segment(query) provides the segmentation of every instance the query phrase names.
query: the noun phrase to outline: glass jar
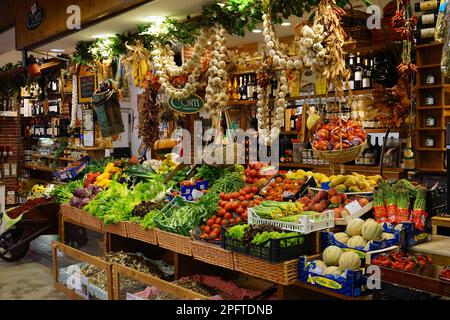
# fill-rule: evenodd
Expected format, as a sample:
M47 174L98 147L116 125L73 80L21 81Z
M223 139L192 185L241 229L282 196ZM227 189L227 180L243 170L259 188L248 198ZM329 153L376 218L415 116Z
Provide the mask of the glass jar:
M433 137L432 136L428 136L425 141L425 145L427 148L431 148L435 146L435 141Z
M427 75L426 80L426 84L429 85L434 85L435 83L435 77L434 75L430 73L430 74Z
M426 126L429 127L435 127L436 123L435 118L433 115L428 115L428 117L426 119Z
M431 93L427 95L425 99L425 105L428 106L433 106L435 104L435 100L433 95Z

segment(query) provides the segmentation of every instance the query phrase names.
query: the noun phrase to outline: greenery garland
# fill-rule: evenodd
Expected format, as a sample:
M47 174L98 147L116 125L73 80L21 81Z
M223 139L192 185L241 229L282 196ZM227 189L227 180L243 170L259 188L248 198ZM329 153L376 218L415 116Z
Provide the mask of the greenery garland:
M119 34L110 39L99 39L88 42L79 42L76 47L73 61L77 64L93 64L104 56L108 57L112 56L118 57L127 53L126 44L133 44L140 41L145 48L151 51L159 46L171 43L194 44L202 27L212 27L217 24L221 25L231 35L245 36L246 30L253 31L258 23L262 22L263 13L269 11L274 24L279 24L285 19L291 16L301 17L306 13L310 12L319 5L320 0L228 0L226 1L215 1L212 5L203 7L203 11L198 17L192 18L188 16L186 20L182 21L172 18L167 18L158 32L149 32L155 28L155 24L139 25L136 32L131 32ZM336 0L337 6L343 7L351 0ZM365 0L365 4L370 2Z

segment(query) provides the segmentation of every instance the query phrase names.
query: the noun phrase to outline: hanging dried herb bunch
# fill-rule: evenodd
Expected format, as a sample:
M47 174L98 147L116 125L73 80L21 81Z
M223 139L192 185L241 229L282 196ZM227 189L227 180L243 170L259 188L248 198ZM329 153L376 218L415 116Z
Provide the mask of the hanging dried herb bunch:
M149 87L143 94L143 98L139 107L139 130L138 135L142 140L147 147L152 148L155 142L159 139L161 135L160 128L160 122L159 115L162 108L161 103L157 97L157 91L153 87Z
M323 74L329 83L331 83L335 85L337 95L343 99L344 97L344 82L346 86L349 90L348 80L350 76L350 72L345 65L345 53L343 49L347 35L342 27L341 18L345 13L343 9L337 6L334 0L322 0L320 3L315 16L315 23L321 24L325 29L326 36L324 40L324 44L328 51L327 61L324 66L324 70Z

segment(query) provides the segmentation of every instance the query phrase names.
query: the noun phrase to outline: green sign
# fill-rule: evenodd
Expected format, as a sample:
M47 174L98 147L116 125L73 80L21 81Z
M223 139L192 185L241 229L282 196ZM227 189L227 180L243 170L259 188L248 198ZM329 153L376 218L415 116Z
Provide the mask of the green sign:
M171 108L178 112L185 114L190 114L197 113L201 110L204 105L204 102L202 98L196 95L191 95L191 96L185 99L176 99L172 98L169 100L169 104Z

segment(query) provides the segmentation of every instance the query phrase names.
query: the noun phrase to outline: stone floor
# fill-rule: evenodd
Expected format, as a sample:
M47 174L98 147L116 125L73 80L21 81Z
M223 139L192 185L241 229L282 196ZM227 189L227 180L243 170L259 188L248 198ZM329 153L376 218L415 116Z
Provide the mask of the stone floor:
M7 263L0 260L0 300L64 300L68 298L62 293L54 288L53 283L53 278L51 268L51 257L49 249L50 238L43 237L32 243L30 252L27 256L18 262L14 263Z

